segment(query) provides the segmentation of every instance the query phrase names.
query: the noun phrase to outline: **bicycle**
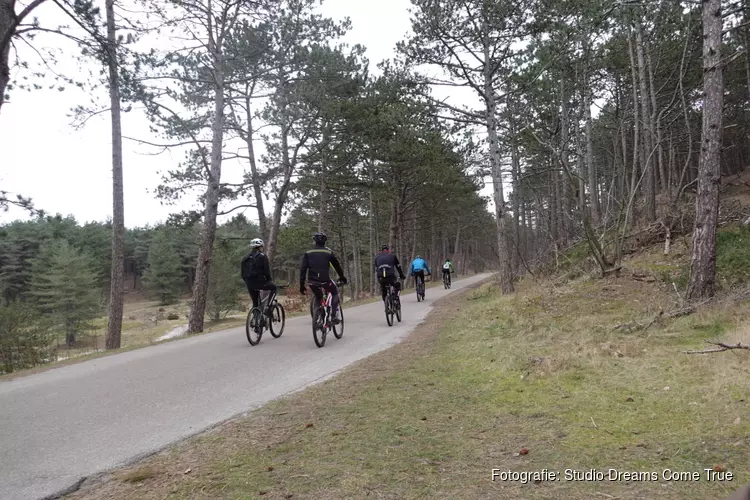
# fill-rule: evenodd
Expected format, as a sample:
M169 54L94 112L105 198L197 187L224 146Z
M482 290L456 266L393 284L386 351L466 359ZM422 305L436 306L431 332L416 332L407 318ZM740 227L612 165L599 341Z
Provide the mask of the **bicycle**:
M446 289L450 289L451 287L451 279L450 274L452 273L443 273L443 278L444 288Z
M418 302L425 300L425 285L421 277L416 277L416 290L417 298Z
M311 309L313 336L315 343L318 348L322 348L325 344L328 332L332 331L334 335L337 339L342 339L344 332L344 321L343 308L341 304L341 295L339 292L339 315L340 323L336 325L332 323L333 315L331 306L332 302L332 295L326 289L321 287L322 294L319 306L314 311L313 304L316 297L311 298ZM342 281L337 281L336 284L339 289L343 286Z
M393 325L393 317L396 316L398 322L401 322L401 308L400 299L395 292L395 288L392 284L388 286L385 304L385 312L387 323L389 327Z
M267 304L267 300L270 296L270 292L261 293L261 298L259 307L253 307L249 312L246 321L246 336L249 343L253 346L257 345L260 341L265 330L269 330L271 334L274 338L279 338L283 333L285 326L285 311L281 303L279 303L276 296L270 306ZM282 289L286 286L278 286L277 289ZM253 339L254 333L257 338Z

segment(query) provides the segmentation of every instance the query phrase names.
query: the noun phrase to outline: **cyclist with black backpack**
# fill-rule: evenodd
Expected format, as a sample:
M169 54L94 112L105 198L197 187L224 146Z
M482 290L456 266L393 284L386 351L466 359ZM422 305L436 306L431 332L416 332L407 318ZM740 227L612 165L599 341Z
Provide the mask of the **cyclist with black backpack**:
M265 290L271 292L266 305L270 305L275 297L278 288L272 280L269 258L262 252L264 244L263 240L257 237L251 241L251 252L244 257L241 264L241 270L242 278L246 285L253 302L253 307L259 307L260 299L260 291Z

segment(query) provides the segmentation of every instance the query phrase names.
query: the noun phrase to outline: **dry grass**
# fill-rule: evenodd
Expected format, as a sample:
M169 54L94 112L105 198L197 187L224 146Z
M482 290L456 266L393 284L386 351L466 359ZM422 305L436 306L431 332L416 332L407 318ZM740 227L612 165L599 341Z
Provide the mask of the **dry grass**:
M658 322L643 332L613 328L635 319L644 324L673 300L662 283L641 283L626 277L595 281L579 280L554 288L544 284L521 283L515 296L501 297L494 285L484 285L436 309L425 324L401 344L358 363L330 381L268 405L246 419L234 421L83 488L68 498L312 499L389 498L644 498L689 499L723 498L750 480L749 353L736 352L694 357L681 352L712 338L747 339L748 304L727 303L686 317ZM608 470L701 472L718 465L736 474L731 482L683 481L556 481L524 484L491 480L491 469L522 471ZM155 474L136 483L125 481L123 474L146 467Z

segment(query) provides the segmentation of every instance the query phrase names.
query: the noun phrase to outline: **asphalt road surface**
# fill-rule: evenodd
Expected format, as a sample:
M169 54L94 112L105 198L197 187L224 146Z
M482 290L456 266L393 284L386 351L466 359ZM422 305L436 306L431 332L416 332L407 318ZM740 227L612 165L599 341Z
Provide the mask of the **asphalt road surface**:
M486 274L455 281L451 290L436 287L427 290L427 301L419 304L413 291L402 296L403 322L387 327L381 302L345 309L345 336L339 341L329 333L325 347L317 349L313 340L309 316L288 319L282 338L275 339L266 331L259 345L251 347L245 337L244 327L183 339L91 360L0 383L0 500L32 500L53 496L75 485L83 478L129 462L230 418L254 409L272 400L329 377L348 365L399 342L425 318L434 300L487 278Z

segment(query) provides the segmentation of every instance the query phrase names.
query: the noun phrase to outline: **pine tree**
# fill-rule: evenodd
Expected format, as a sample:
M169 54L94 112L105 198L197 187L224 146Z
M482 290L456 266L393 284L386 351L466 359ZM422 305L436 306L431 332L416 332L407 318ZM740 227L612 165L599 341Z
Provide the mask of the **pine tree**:
M148 268L145 273L143 280L147 290L155 294L163 305L172 303L178 296L182 278L180 257L166 231L160 229L154 236L149 247L148 258Z
M212 319L217 322L232 311L241 310L239 295L245 288L238 268L242 258L227 241L220 241L216 246L209 276L209 285L207 301L207 308Z
M32 261L32 296L36 298L39 308L63 327L67 346L73 346L78 333L88 328L88 322L100 314L100 299L99 290L96 285L98 277L93 270L94 262L87 254L81 253L64 240L51 240L42 245L39 256Z

